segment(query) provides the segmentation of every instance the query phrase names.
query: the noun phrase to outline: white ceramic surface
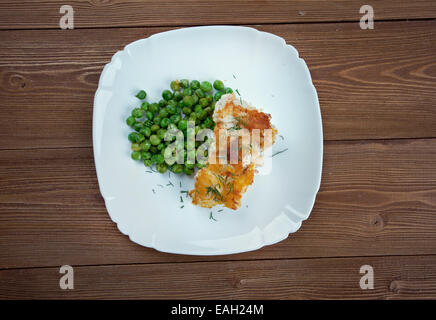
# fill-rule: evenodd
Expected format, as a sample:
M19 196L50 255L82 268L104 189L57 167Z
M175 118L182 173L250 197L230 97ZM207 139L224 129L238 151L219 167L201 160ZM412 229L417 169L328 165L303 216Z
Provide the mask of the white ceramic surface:
M300 228L302 221L308 218L314 203L321 179L323 148L322 125L318 98L305 62L299 58L297 50L278 36L251 28L227 26L208 26L182 29L156 34L148 38L133 42L114 55L110 63L106 65L101 75L98 89L95 95L93 119L93 141L95 162L100 189L112 220L117 223L119 230L136 243L165 252L201 255L229 254L252 250L281 241ZM169 174L147 173L143 163L130 158L130 144L126 136L132 131L125 123L130 111L141 103L134 95L141 89L147 90L147 101L159 101L162 90L168 87L171 80L182 78L205 80L222 79L226 86L238 89L243 99L272 115L272 121L284 139L278 137L273 152L288 148L286 152L273 157L272 170L269 175L258 175L243 197L241 207L236 212L226 208L221 212L192 205L189 198L183 196L184 206L181 210L179 179L183 190L193 189L193 177L171 175L170 179L174 186L168 186ZM210 219L210 211L217 221Z

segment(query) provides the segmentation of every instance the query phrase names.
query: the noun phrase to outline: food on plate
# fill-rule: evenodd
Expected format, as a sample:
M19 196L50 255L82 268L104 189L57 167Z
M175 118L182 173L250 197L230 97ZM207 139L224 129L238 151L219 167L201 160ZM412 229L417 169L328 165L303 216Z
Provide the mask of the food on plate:
M127 125L135 130L128 135L131 146L131 159L136 160L142 160L145 166L160 173L165 173L168 169L176 174L194 175L195 166L201 169L205 164L175 163L169 166L165 158L165 148L174 141L165 141L165 134L171 129L183 131L185 140L183 152L187 153L187 129L188 121L195 121L195 132L205 128L213 129L215 124L212 118L216 102L225 94L233 92L232 88L225 88L222 80L216 80L212 83L208 81L203 81L183 79L171 81L170 88L162 91L162 99L155 102L144 101L148 95L143 89L135 95L140 101L140 105L134 108L126 121ZM197 142L195 149L200 146Z
M257 166L262 162L262 151L271 146L274 142L278 131L271 123L271 116L258 110L233 94L224 94L215 105L213 117L215 123L214 134L214 141L209 150L208 165L200 170L195 177L195 188L188 193L192 198L193 204L209 208L219 204L232 209L237 209L241 204L242 196L253 181ZM216 85L222 87L221 83Z
M271 123L271 115L259 110L242 100L237 89L237 97L231 88L226 88L221 79L213 82L183 79L171 81L169 88L162 91L162 99L156 102L144 101L149 95L142 89L135 95L140 101L140 105L134 108L126 121L127 125L135 130L128 135L131 146L131 159L142 160L145 166L159 173L164 173L168 170L176 174L195 175L195 188L187 193L191 196L193 205L210 208L216 205L221 205L235 210L240 207L242 196L253 182L258 167L262 165L263 151L274 143L277 131ZM203 139L194 139L208 129L210 134ZM203 153L205 161L199 161L198 153ZM177 138L177 133L182 133L181 138Z

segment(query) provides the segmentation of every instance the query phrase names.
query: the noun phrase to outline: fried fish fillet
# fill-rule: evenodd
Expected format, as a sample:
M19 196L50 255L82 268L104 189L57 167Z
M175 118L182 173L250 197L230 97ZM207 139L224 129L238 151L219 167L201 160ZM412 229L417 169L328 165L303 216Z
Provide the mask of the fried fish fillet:
M253 181L256 170L256 166L261 160L263 150L269 147L274 143L277 131L271 123L271 116L254 108L232 94L225 94L216 104L213 118L216 125L214 129L214 142L209 150L209 165L199 170L195 178L195 188L188 193L192 198L193 204L209 208L219 204L235 210L240 206L242 196ZM237 143L237 147L231 150L232 143Z

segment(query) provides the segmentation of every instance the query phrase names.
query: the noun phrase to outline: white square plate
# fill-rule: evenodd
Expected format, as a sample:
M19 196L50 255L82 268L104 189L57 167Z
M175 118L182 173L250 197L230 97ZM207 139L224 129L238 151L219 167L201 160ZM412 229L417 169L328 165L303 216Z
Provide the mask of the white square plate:
M101 75L98 89L95 95L93 119L93 141L95 162L100 189L112 220L117 223L119 230L136 243L165 252L200 255L213 255L237 253L256 249L282 240L299 229L302 221L308 218L320 185L322 165L323 148L322 125L318 98L305 62L299 58L296 49L277 36L251 28L228 26L209 26L182 29L156 34L148 38L133 42L114 55L110 63L106 65ZM192 189L195 180L191 177L146 172L146 168L141 162L130 160L130 144L126 138L132 130L124 123L132 109L141 105L135 94L141 89L146 90L148 102L160 100L162 90L167 89L172 80L182 78L213 81L217 79L223 80L226 87L237 88L243 98L272 116L272 121L283 138L278 137L272 151L288 150L272 158L272 171L266 175L256 175L253 183L243 196L241 208L236 211L228 209L218 212L220 208L208 209L195 206L179 191ZM210 211L216 220L210 219ZM182 194L184 203L179 199ZM174 186L168 185L170 180Z

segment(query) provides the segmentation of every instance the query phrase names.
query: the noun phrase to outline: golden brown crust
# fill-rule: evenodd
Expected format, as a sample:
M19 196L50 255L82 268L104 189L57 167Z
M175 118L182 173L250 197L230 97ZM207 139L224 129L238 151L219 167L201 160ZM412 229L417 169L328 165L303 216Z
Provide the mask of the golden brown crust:
M210 164L198 172L195 179L195 188L189 192L193 203L200 206L210 208L216 205L223 205L228 208L236 210L240 205L242 196L246 190L253 182L255 171L255 165L253 160L249 163L244 163L243 158L243 147L238 149L237 163L230 163L230 139L234 136L238 137L239 146L243 145L241 135L242 129L246 133L252 134L253 130L258 129L260 135L259 146L261 150L270 146L274 142L277 131L271 124L271 115L257 110L253 108L247 108L239 104L235 103L235 95L224 97L227 99L224 105L215 111L214 118L216 125L214 130L215 140L215 148L216 152L211 153L209 159ZM227 164L220 164L219 151L222 147L227 155ZM272 141L268 142L265 138L265 129L271 129L272 135ZM250 153L252 149L252 140L249 145ZM220 132L222 136L218 139Z

